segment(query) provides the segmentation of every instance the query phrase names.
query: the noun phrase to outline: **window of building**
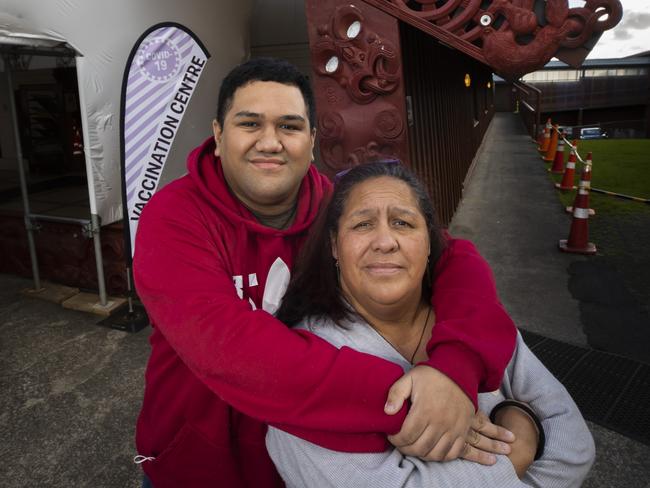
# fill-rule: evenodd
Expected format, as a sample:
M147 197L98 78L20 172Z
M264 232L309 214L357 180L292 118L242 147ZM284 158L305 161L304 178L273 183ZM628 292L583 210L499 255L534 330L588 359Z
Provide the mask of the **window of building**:
M625 76L645 76L648 72L648 68L627 68L607 69L603 69L591 68L585 70L585 77Z
M523 81L535 83L556 82L572 82L580 80L580 71L571 69L566 70L542 70L527 74L523 77Z

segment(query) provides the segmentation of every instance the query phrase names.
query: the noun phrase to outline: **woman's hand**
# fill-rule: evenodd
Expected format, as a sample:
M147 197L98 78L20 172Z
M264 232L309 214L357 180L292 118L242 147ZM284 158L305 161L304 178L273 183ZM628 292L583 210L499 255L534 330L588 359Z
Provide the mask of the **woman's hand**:
M385 412L391 416L400 410L405 400L410 399L411 407L399 433L387 438L402 454L418 457L428 461L444 461L458 458L464 453L468 431L474 419L474 408L470 399L450 378L433 368L424 365L416 366L394 383L389 392Z
M516 440L511 444L512 449L508 457L512 463L519 478L522 478L534 460L538 445L539 438L539 434L533 420L524 412L520 409L514 406L509 406L500 409L496 414L495 419L496 423L506 428L515 434Z
M511 445L515 440L515 435L511 432L503 427L491 423L486 414L479 410L475 415L470 429L466 439L465 449L461 456L464 459L485 465L492 465L496 463L496 454L510 455L511 451Z

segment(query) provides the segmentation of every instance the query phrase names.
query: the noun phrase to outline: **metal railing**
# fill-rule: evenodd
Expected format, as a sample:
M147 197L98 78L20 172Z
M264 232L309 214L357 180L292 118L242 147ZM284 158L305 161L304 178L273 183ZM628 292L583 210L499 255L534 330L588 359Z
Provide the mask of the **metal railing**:
M518 109L520 115L530 136L536 138L541 129L541 119L542 93L538 88L521 81L516 81L512 84L516 90Z

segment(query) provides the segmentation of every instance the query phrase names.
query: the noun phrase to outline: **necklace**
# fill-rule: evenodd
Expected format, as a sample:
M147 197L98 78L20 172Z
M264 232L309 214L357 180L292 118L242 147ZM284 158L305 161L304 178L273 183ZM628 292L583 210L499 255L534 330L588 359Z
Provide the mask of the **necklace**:
M424 322L422 328L420 336L417 344L410 358L409 362L412 364L416 354L421 344L427 324L428 323L431 311L431 306L428 306L427 314Z
M431 306L428 306L426 317L423 323L418 342L409 360L412 365L417 352L422 342L427 325L430 317L431 311ZM384 340L386 342L394 349L399 352L399 350L394 346L392 342L387 339L379 330L379 329L374 328Z

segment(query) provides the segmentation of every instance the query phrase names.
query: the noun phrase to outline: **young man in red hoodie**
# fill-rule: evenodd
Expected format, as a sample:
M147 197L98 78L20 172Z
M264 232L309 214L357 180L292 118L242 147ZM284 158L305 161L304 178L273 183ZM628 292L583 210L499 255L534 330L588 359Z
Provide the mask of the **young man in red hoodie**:
M309 229L331 189L331 183L311 165L315 136L313 95L307 79L288 62L260 58L237 67L222 81L213 136L188 155L188 174L164 187L146 206L139 225L134 263L136 286L153 325L144 399L136 434L137 450L149 482L155 487L279 487L284 486L265 450L266 423L329 448L352 452L383 451L388 438L404 452L432 460L452 459L467 452L465 438L474 414L477 391L495 390L514 349L515 327L498 301L491 272L470 242L451 239L436 269L433 301L437 322L428 344L430 360L403 376L399 366L346 348L339 350L308 332L290 330L272 316L281 301L295 259ZM408 417L404 403L410 398Z

